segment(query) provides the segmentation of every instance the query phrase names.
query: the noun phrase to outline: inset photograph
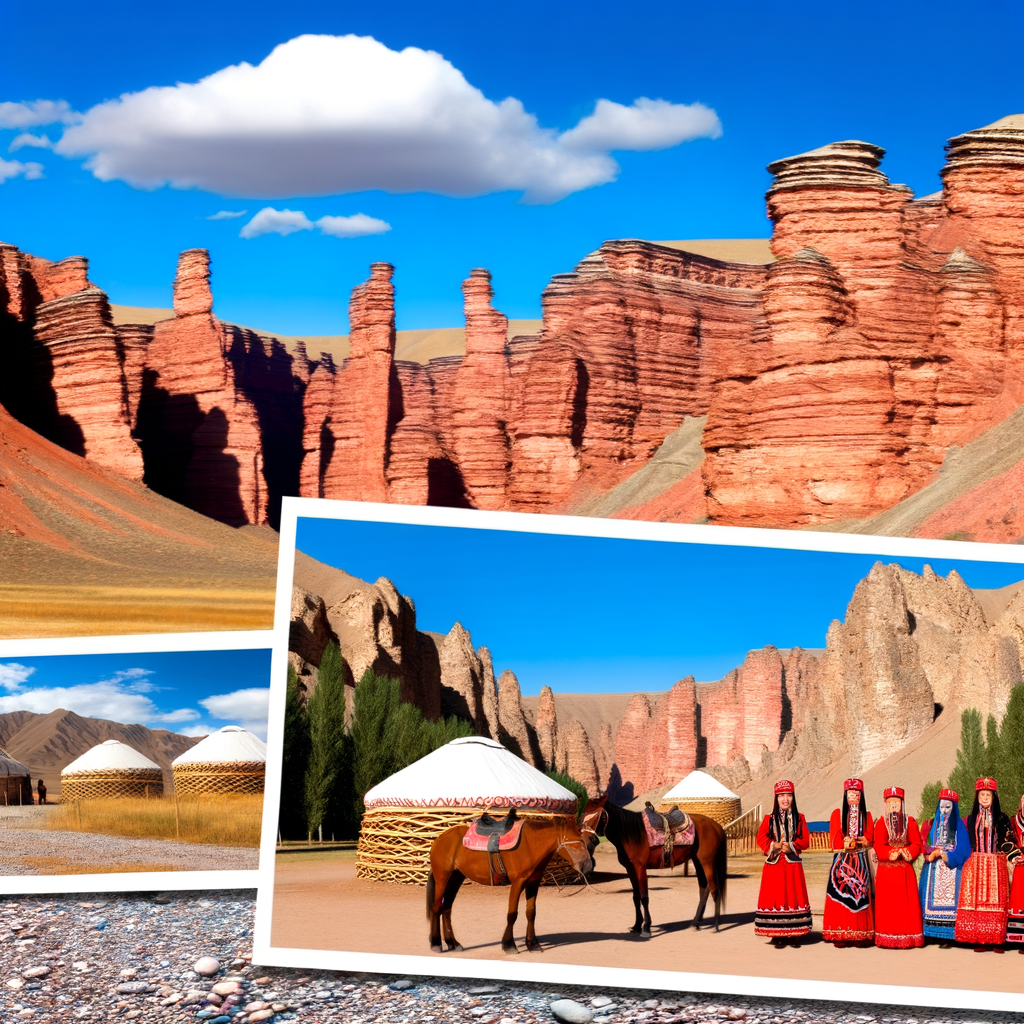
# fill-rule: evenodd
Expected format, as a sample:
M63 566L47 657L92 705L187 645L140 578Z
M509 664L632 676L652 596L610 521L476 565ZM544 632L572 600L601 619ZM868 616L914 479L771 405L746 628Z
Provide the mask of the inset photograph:
M265 774L270 633L219 633L0 642L0 891L14 892L203 887L246 883L257 866Z
M804 995L920 1005L1010 1007L1019 987L1019 955L974 955L1024 952L1024 648L1024 552L997 545L633 523L296 499L285 503L271 695L267 815L263 836L257 954L267 964L462 975L777 995L799 981Z

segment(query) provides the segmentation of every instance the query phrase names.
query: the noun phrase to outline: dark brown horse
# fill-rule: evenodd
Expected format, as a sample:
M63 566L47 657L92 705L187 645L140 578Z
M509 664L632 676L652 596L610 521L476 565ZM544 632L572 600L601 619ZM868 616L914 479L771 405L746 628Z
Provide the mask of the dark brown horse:
M589 872L593 865L587 843L574 818L531 818L524 819L518 845L514 850L502 851L500 857L510 887L506 927L502 939L502 948L505 953L519 952L513 937L513 927L517 918L520 897L525 888L527 925L526 950L541 950L535 931L536 899L542 876L550 860L557 854L569 862L582 874ZM465 879L485 886L492 885L492 862L487 852L466 849L462 842L468 826L460 825L448 829L433 842L431 850L431 873L427 881L426 905L430 926L430 943L432 950L442 952L441 935L442 922L448 951L461 951L462 947L454 936L451 921L452 905Z
M590 850L592 854L599 836L604 837L615 846L619 862L626 871L631 884L636 916L630 932L649 935L651 931L647 871L663 867L663 851L661 847L651 847L641 814L615 805L605 797L588 802L582 816L582 831L591 837ZM693 845L677 845L673 847L672 860L673 867L692 861L699 886L699 903L693 922L695 930L700 929L709 893L713 896L715 907L715 931L719 929L720 917L725 905L727 870L727 842L724 830L715 820L700 814L691 814L696 829Z

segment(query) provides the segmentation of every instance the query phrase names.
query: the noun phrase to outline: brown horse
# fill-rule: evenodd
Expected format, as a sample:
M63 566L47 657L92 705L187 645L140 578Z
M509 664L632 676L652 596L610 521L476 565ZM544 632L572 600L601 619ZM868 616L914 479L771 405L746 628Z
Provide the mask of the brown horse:
M635 922L629 932L650 935L652 925L649 904L647 871L664 866L662 847L651 848L641 814L615 805L605 797L588 802L582 816L582 831L590 836L590 853L596 846L598 837L603 836L615 846L619 862L626 871L630 881L636 914ZM695 930L700 929L709 893L715 898L715 930L719 930L720 916L725 904L727 871L727 842L724 830L719 823L704 815L692 814L696 834L693 845L675 845L671 859L674 867L692 861L699 886L699 903L693 922Z
M536 899L542 876L550 860L558 853L582 874L591 871L593 864L587 844L574 818L529 818L524 819L518 845L514 850L502 851L500 856L510 887L506 927L502 939L502 948L505 953L519 952L513 937L513 927L517 919L520 896L525 888L527 925L526 948L532 951L541 949L535 933ZM448 951L461 951L462 947L454 936L451 921L452 906L463 881L467 879L485 886L492 885L491 859L486 852L467 849L462 842L468 826L460 825L448 829L433 842L431 849L431 873L427 881L426 905L430 928L430 943L432 950L441 952L441 922Z

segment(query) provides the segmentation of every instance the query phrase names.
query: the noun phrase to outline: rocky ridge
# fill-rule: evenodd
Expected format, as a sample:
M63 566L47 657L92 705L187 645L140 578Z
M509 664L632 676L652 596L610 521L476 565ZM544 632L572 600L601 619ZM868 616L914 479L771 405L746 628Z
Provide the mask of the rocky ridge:
M478 733L499 740L539 768L562 771L581 781L593 795L606 791L627 800L662 785L677 782L695 768L708 768L734 789L745 789L783 770L797 777L843 761L853 773L864 773L924 734L942 714L955 718L968 706L1001 717L1013 687L1024 679L1024 587L973 593L954 570L945 579L926 566L922 575L880 561L855 588L843 620L832 622L823 651L781 650L771 646L749 652L741 665L716 682L698 682L687 676L663 694L557 696L546 686L537 698L522 698L515 674L506 670L496 682L488 648L474 648L471 637L458 622L445 637L416 630L414 605L384 578L371 585L298 553L289 654L309 692L315 685L316 668L328 640L337 639L355 682L367 667L402 679L403 695L429 715L457 713L472 722Z
M188 737L162 729L154 730L138 724L123 724L101 719L84 717L62 708L46 714L18 711L0 714L0 746L12 757L30 768L34 780L42 775L49 791L55 796L60 794L60 771L92 747L109 739L116 739L128 744L158 764L163 772L165 786L169 792L173 787L171 762L198 742L201 737Z

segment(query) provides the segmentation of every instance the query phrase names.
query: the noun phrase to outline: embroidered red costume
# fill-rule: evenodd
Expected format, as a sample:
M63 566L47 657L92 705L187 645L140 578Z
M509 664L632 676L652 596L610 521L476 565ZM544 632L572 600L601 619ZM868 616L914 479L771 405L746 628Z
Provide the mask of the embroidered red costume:
M844 786L844 806L833 811L830 822L830 846L835 851L827 885L822 933L825 941L836 943L855 943L868 942L874 938L874 922L872 908L872 884L867 851L873 842L873 819L863 806L863 783L858 779L849 779ZM856 803L851 803L850 792L855 793Z
M955 941L981 946L992 945L1000 946L1006 941L1008 921L1009 883L1007 860L1010 826L1007 816L1001 812L996 794L997 785L994 779L984 778L977 781L975 803L967 822L967 830L973 852L963 868L955 927ZM981 803L981 795L986 792L991 796L987 806Z
M1007 941L1018 945L1024 952L1024 796L1016 815L1011 820L1009 838L1016 849L1008 852L1008 861L1014 867L1010 892L1007 932Z
M763 868L755 918L755 934L777 939L795 938L808 934L811 929L812 918L803 867L799 854L809 846L809 834L805 817L797 811L794 803L786 809L779 808L779 795L785 793L794 794L792 783L780 782L775 786L776 800L773 813L765 817L757 835L757 843L767 859Z
M895 813L887 812L874 825L874 846L878 859L875 904L875 945L886 948L911 948L925 945L917 879L912 863L920 856L922 847L918 826L914 819L901 810ZM903 803L903 789L892 788L885 791L885 799L898 798Z

